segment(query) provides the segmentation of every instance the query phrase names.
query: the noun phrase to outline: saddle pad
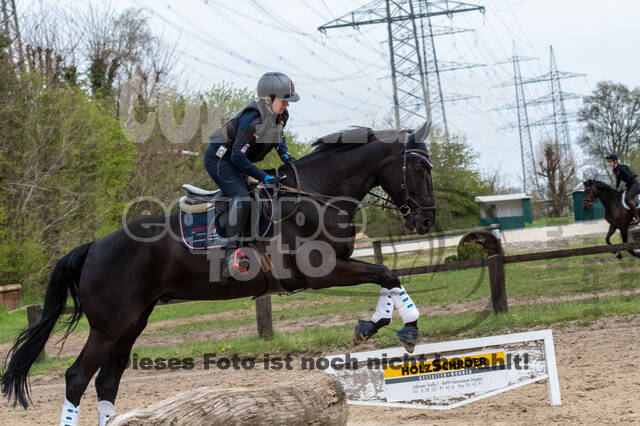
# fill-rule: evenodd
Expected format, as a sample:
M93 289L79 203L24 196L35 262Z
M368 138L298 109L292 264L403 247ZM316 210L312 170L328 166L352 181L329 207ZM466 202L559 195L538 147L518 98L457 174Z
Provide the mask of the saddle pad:
M626 200L626 192L625 190L622 194L621 199L622 206L627 210L630 210L630 208L627 204L625 198ZM633 197L635 198L633 199L637 207L639 204L639 202L640 196Z
M212 209L207 212L197 213L190 213L186 212L181 209L179 219L181 236L183 244L189 249L209 249L224 246L222 239L216 232L215 219L215 209Z
M181 204L179 220L181 236L183 244L189 249L209 249L225 246L225 232L221 229L220 233L216 231L219 222L226 227L224 219L216 218L218 211L221 217L225 217L226 209L217 210L212 208L205 212L192 212L183 210ZM258 208L259 220L258 229L260 237L266 237L273 228L272 226L275 214L275 203L269 192L263 189L262 194L265 198L259 200ZM247 225L251 228L251 218Z

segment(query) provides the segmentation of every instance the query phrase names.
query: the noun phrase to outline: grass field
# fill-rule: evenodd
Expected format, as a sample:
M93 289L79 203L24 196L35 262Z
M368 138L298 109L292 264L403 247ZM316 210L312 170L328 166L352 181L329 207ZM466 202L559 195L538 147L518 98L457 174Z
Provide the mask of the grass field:
M421 342L449 339L455 336L477 336L543 327L576 321L584 326L601 317L640 314L640 262L627 255L620 261L611 254L599 255L506 265L507 288L510 310L508 314L494 315L488 310L489 283L486 268L404 277L402 281L422 313L419 324ZM187 335L191 338L178 344L159 344L135 348L134 352L141 357L162 357L195 358L204 353L259 355L263 353L278 354L316 354L347 349L356 319L368 317L374 309L379 289L377 285L363 285L353 288L340 288L303 292L290 296L272 296L274 322L289 324L285 330L277 330L272 340L261 340L256 335L254 301L247 299L228 301L195 302L157 306L150 318L150 325L140 338L159 337L169 342L176 336ZM26 310L10 312L0 311L0 343L5 347L27 323ZM430 263L434 253L421 252L402 255L394 259L385 255L385 264L400 267ZM72 362L72 357L48 358L34 367L33 374L40 374L62 370ZM371 342L376 347L396 345L395 332L401 325L395 317L392 325L382 330ZM213 340L198 338L200 333L226 329L235 327L244 333ZM89 329L87 321L83 318L74 333L85 333ZM449 252L435 253L439 259Z

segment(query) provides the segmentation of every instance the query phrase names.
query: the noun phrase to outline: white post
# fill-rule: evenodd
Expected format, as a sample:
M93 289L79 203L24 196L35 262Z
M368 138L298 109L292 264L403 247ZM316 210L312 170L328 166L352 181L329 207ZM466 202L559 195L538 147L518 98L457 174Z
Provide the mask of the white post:
M550 403L551 406L556 406L561 404L561 397L558 374L555 353L552 331L550 329L544 339L544 346L546 367L548 376L548 391Z

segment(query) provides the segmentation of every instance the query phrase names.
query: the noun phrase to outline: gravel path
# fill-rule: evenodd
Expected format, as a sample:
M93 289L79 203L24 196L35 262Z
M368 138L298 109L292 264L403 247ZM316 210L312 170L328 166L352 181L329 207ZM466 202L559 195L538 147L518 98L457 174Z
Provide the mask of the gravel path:
M542 246L547 245L551 247L564 240L591 235L605 235L609 224L604 220L598 220L573 223L569 224L543 227L534 227L502 231L503 245L508 248L512 245L524 243L535 243ZM383 254L389 254L440 248L456 247L463 235L431 238L420 240L383 244L382 248ZM352 258L373 256L373 248L369 247L355 248Z

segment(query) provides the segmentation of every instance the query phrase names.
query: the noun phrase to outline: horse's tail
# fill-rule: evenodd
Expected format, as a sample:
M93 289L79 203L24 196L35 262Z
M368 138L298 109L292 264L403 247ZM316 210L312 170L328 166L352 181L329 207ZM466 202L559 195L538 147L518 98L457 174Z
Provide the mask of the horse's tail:
M58 319L62 314L65 307L68 293L72 296L74 307L74 313L69 321L65 338L75 327L82 315L82 309L78 293L78 287L81 271L92 242L77 247L57 262L55 266L46 291L42 316L37 324L22 331L17 337L5 360L5 371L1 374L0 383L2 392L10 401L13 396L14 407L18 402L25 410L30 402L29 389L27 379L29 370L44 347ZM10 358L7 368L6 361Z

